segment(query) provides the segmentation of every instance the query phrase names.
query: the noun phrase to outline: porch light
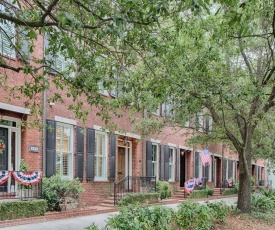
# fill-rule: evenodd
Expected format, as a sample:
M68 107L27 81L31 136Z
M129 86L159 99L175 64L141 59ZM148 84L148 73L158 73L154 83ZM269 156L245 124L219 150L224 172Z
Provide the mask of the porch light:
M181 156L184 156L184 150L181 150L180 152Z

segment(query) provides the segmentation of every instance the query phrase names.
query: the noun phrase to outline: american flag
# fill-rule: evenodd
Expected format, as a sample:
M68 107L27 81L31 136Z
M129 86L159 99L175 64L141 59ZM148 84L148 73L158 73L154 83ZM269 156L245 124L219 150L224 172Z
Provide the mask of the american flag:
M212 162L211 155L209 153L208 149L203 149L205 150L201 153L200 154L201 161L203 166L206 166L208 164L209 166Z

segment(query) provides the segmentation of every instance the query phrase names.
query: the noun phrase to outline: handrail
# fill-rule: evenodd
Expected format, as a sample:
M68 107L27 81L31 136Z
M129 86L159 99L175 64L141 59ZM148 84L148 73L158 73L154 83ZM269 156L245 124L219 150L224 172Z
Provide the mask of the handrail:
M114 205L116 205L118 201L128 193L145 193L156 192L156 177L135 176L126 176L126 177L117 182L114 182Z

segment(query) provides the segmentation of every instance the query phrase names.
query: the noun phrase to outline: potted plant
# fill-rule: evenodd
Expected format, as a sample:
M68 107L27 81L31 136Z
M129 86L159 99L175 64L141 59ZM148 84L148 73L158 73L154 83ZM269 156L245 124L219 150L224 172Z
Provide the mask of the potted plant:
M18 193L19 197L24 198L29 198L33 197L33 186L29 185L24 185L20 184L19 186L19 190ZM21 159L20 162L20 164L19 171L24 172L28 172L29 170L29 168L27 164L24 160L25 159Z

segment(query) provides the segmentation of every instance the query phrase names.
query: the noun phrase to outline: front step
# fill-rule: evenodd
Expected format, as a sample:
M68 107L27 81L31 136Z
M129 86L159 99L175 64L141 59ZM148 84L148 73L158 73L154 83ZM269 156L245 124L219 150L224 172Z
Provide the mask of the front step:
M220 188L214 188L214 192L213 196L221 196L220 190L221 192Z
M100 205L99 203L99 206L108 207L114 207L114 195L112 195L108 197L104 200L103 201Z

